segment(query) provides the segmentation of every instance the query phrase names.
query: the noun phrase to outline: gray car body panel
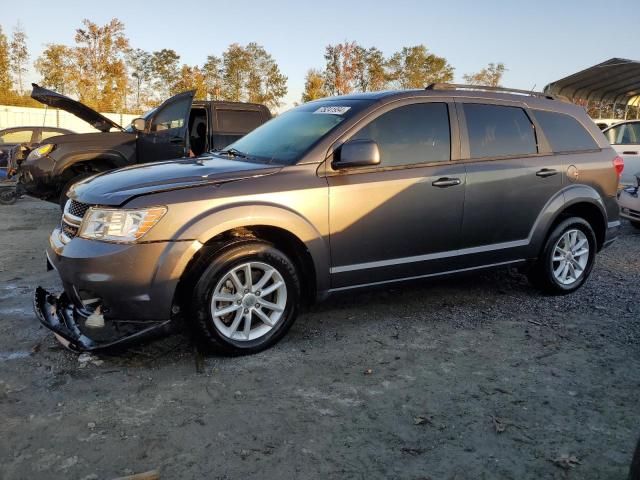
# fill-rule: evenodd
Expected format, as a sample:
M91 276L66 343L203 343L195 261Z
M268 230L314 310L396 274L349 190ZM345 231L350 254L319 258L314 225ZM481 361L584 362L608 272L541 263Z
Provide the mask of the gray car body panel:
M205 159L202 165L187 165L182 160L148 167L149 179L135 167L101 175L78 184L69 194L79 202L133 208L168 206L167 214L138 244L127 246L108 244L99 247L132 260L143 245L159 245L155 264L141 266L147 273L147 291L159 301L152 310L161 319L168 317L175 288L197 250L220 234L237 228L263 226L288 231L304 245L314 264L316 296L323 299L329 292L369 285L529 261L537 257L552 224L565 209L573 205L591 205L601 212L606 241L612 239L619 224L616 196L617 178L611 164L615 154L598 128L580 107L558 101L506 94L450 91L419 91L349 95L350 100L368 100L372 103L324 137L292 166L272 166L235 160ZM387 168L372 167L337 170L331 165L335 153L352 134L375 117L402 104L434 101L448 103L451 121L452 157L450 162ZM541 128L538 139L539 151L536 155L478 160L469 158L464 115L458 104L464 101L522 106L538 128L532 109L550 110L569 114L583 123L600 148L590 152L552 154ZM98 243L75 238L65 246L51 244L50 254L98 265L108 254L91 259L91 244ZM432 186L433 179L456 176L461 184L441 190ZM197 173L178 174L171 180L163 172L179 166ZM558 175L540 179L535 172L542 168L558 169ZM578 167L579 179L567 176L567 171L572 164ZM81 284L89 290L102 289L84 277ZM82 256L69 250L76 242L84 244ZM119 278L119 273L105 261L101 267ZM430 206L419 211L414 207L417 203ZM60 273L65 276L78 280L75 273ZM85 268L76 264L73 272Z

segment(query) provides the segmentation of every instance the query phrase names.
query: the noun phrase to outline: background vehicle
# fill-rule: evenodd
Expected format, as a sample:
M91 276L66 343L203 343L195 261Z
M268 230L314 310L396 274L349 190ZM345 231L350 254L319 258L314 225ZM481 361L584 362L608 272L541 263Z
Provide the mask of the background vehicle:
M13 127L0 130L0 169L6 169L9 155L12 148L18 145L23 145L30 149L34 146L53 137L68 134L73 134L73 131L60 128L50 127L26 126L24 127ZM0 171L0 177L3 177L5 172Z
M629 220L631 225L640 230L640 172L638 172L635 177L636 181L636 186L629 186L621 190L619 194L620 216Z
M635 174L640 173L640 120L633 120L631 121L624 121L606 129L603 132L613 147L624 160L625 168L621 180L621 185L635 185Z
M208 156L126 168L82 181L72 187L60 227L51 233L48 260L62 278L66 291L59 299L40 288L36 291L35 308L43 324L77 349L97 349L131 340L166 325L185 311L203 344L219 352L237 354L257 352L279 341L296 318L299 305L324 298L331 293L401 281L509 265L528 268L531 281L549 294L572 293L586 281L594 265L595 253L615 240L620 224L616 197L621 165L615 152L582 108L538 94L486 87L433 85L424 90L359 94L310 102L284 113L221 151ZM144 331L131 330L131 319L142 322Z
M31 96L46 105L65 110L86 121L101 132L59 136L34 150L21 165L21 180L29 194L64 205L67 199L66 192L77 180L102 172L129 165L189 156L190 152L197 156L211 149L220 149L272 118L269 111L264 105L229 102L205 101L193 101L194 92L186 92L175 95L125 128L83 104L67 97L34 84Z
M616 119L599 118L597 119L593 119L594 123L602 130L603 130L619 123L623 121L624 120Z

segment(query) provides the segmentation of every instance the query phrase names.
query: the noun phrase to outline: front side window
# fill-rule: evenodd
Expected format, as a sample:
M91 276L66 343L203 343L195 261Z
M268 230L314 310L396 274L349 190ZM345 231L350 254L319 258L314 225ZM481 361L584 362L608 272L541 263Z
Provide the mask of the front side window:
M528 155L537 153L537 144L533 125L524 110L518 107L470 103L464 105L464 112L466 119L469 140L470 154L472 158L481 158Z
M606 136L609 142L613 145L629 145L640 144L640 122L636 123L622 124L613 127L606 132Z
M535 116L554 152L561 152L584 151L597 149L598 146L593 138L579 122L570 115L554 112L538 110L534 110Z
M153 117L151 129L152 132L160 132L168 130L182 128L185 121L191 101L191 98L185 98L171 103L162 109Z
M445 103L420 103L396 108L384 114L372 121L350 138L356 140L373 140L378 144L381 160L380 165L384 167L408 165L435 162L445 162L451 160L451 144L448 108Z
M0 138L0 143L7 143L11 144L16 143L30 143L32 138L32 130L12 130L14 131L5 132Z

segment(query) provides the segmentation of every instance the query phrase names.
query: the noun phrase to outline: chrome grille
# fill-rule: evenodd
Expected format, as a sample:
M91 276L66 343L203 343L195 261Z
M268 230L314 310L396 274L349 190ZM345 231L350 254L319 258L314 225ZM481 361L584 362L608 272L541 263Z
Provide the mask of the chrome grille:
M82 219L89 207L91 206L74 200L70 200L68 204L68 208L65 208L66 212L78 218Z
M77 235L83 218L90 206L90 205L73 200L68 200L65 206L60 226L61 236L61 240L65 243L67 243Z

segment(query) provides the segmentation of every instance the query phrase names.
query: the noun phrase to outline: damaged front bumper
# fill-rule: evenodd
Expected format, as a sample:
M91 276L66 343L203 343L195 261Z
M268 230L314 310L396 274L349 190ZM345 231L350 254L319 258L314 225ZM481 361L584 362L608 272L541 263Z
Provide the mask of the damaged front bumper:
M87 320L93 312L85 311L75 306L68 298L65 292L57 297L39 286L34 293L34 310L42 325L52 331L64 346L74 351L94 351L120 348L145 339L167 334L173 329L173 323L172 319L161 321L140 321L110 320L99 328L87 326ZM95 334L88 332L94 330Z

